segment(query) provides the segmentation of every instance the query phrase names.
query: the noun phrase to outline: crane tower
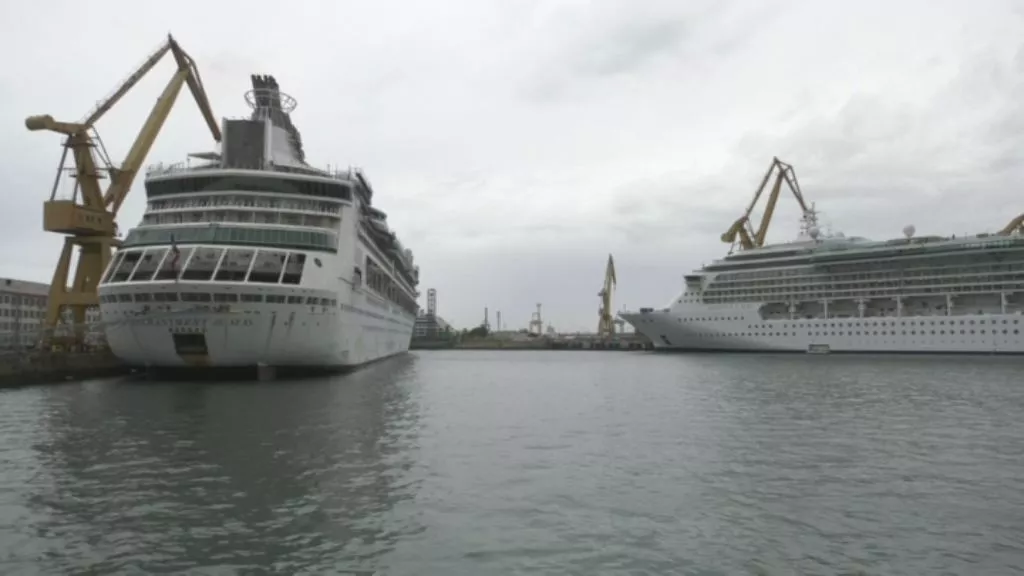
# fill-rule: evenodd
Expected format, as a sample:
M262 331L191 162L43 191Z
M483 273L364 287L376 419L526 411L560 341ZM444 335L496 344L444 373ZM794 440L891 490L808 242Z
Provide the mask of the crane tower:
M83 343L86 309L98 305L97 287L102 273L110 261L112 248L118 246L116 216L161 128L166 120L183 85L187 84L215 140L219 143L221 136L218 121L211 108L194 62L170 35L163 44L107 98L79 122L57 122L51 115L30 116L24 123L30 131L48 130L66 136L55 183L43 211L44 230L65 235L65 241L50 286L44 329L43 345L49 345L55 329L65 310L70 310L74 325L73 340L77 345ZM177 64L176 72L161 94L120 166L113 166L94 125L170 51ZM56 199L60 176L66 171L73 173L74 188L71 199ZM68 286L71 262L77 247L77 263L72 284ZM70 152L74 168L64 169ZM110 179L106 191L101 190L102 179Z
M598 295L601 300L597 333L599 337L611 337L615 335L615 320L611 310L612 293L616 285L616 277L613 259L611 254L609 254L606 269L603 287Z
M529 333L535 333L539 336L542 336L544 331L544 325L541 312L542 308L542 303L536 303L536 310L532 315L529 325Z

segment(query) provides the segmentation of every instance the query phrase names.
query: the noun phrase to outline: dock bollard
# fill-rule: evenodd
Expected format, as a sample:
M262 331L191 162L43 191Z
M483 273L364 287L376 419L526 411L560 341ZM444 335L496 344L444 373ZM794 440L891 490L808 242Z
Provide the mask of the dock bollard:
M276 375L276 371L274 367L263 363L257 363L257 380L263 382L270 381L274 380Z

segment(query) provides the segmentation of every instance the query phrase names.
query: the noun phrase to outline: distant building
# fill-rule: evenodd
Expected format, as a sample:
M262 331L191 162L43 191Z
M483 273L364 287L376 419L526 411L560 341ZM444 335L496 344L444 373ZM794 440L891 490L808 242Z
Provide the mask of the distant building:
M0 349L12 349L28 347L37 344L41 337L41 330L46 313L49 285L42 283L12 279L0 279ZM89 309L86 316L87 323L94 324L99 320L99 309Z
M415 321L413 335L414 338L436 338L441 334L454 329L441 317L427 313L421 313Z
M437 315L437 290L431 287L427 292L427 310L421 310L415 322L413 334L413 338L425 338L427 339L436 338L443 333L452 330L450 325Z

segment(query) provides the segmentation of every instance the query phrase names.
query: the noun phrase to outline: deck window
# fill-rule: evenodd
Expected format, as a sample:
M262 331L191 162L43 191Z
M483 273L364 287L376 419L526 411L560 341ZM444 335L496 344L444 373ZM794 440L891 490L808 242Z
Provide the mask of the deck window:
M283 252L267 250L261 250L257 254L247 280L248 282L263 283L271 283L275 284L279 282L287 254Z
M352 184L341 181L319 181L299 179L290 179L279 174L272 177L248 176L250 175L179 177L148 181L145 185L148 199L195 192L233 191L244 192L264 192L312 197L341 199L349 201L352 197Z
M150 249L145 251L129 281L149 281L153 277L166 253L168 249L162 248Z
M129 251L124 254L109 282L122 282L127 281L133 271L138 263L142 255L142 251Z
M125 254L124 252L120 251L113 256L103 277L101 282L104 283L110 282L113 275L120 264Z
M187 264L181 275L181 280L198 281L207 281L211 279L216 268L224 251L223 249L211 248L197 248L194 254Z
M178 249L177 255L171 249L162 262L156 274L153 278L154 281L158 281L177 280L183 267L188 263L194 249L193 247L183 247Z
M306 258L305 254L293 252L289 255L282 279L282 283L295 285L300 284L304 268Z
M216 281L227 281L242 282L244 281L256 252L255 250L247 249L228 249L216 273L215 278Z

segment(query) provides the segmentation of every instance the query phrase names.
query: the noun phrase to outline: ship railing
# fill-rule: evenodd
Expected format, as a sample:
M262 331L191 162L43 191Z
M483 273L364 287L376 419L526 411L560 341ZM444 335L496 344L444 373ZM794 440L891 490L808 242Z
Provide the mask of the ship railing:
M301 167L275 164L271 162L266 165L254 165L250 166L234 165L230 169L243 169L307 175L319 177L325 177L347 182L354 181L359 170L349 167L342 169L329 165L325 167L305 166ZM219 162L192 163L183 161L175 163L158 163L147 166L146 171L146 177L220 169L223 168Z
M178 173L191 172L205 170L216 169L220 167L219 163L213 162L201 163L180 162L171 164L163 163L158 163L147 166L146 173L146 177Z
M254 203L234 202L220 200L221 196L211 196L218 201L194 201L187 203L178 203L171 205L156 205L150 206L150 215L169 215L213 208L222 208L231 210L235 212L248 210L253 211L281 211L290 213L331 216L339 216L340 210L336 208L311 207L282 204L274 204L266 202ZM224 221L251 221L248 219L240 219Z

